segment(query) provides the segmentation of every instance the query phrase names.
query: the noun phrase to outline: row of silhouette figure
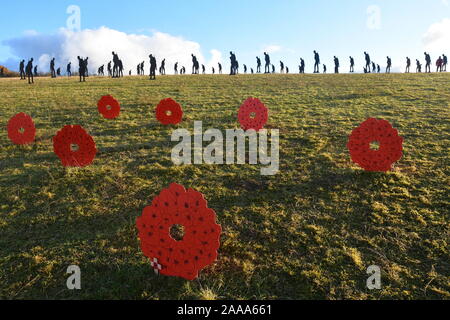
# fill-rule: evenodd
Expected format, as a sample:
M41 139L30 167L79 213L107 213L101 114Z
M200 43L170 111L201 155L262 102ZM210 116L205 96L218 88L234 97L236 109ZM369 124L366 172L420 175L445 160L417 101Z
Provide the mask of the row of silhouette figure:
M112 61L108 61L107 68L108 76L114 78L119 78L124 76L124 67L122 62L117 53L112 52ZM20 61L20 78L25 81L27 78L29 83L34 83L34 77L38 76L37 66L33 66L33 59L30 59L25 66L25 60ZM149 55L150 71L150 80L156 80L156 69L161 76L166 74L166 58L162 59L158 70L156 57L152 54ZM88 68L89 57L83 58L78 55L78 71L80 82L84 82L89 75ZM381 69L380 65L375 63L367 52L364 52L364 59L365 63L363 69L364 73L380 73ZM202 74L206 74L207 70L204 64L200 64L198 58L193 54L191 54L192 62L192 74L196 75L200 74L200 66ZM240 65L234 52L230 51L230 75L235 75L239 74ZM327 66L321 63L319 52L314 51L314 69L313 73L320 73L320 65L323 73L327 73ZM448 61L447 55L443 54L436 60L436 72L446 72ZM264 51L264 58L265 66L264 73L268 74L277 72L275 66L272 62L268 53ZM262 73L262 61L260 57L256 57L256 71L245 64L242 65L244 74L251 73ZM50 76L54 78L61 75L61 68L56 68L55 63L55 57L50 60ZM425 51L425 68L424 72L430 73L432 68L432 62L430 54ZM180 67L178 61L174 65L174 75L186 74L186 69L184 65ZM333 56L334 68L334 73L340 73L340 62L338 56ZM137 75L145 75L144 67L146 62L143 61L136 66ZM289 74L289 68L283 61L279 61L280 68L278 72ZM385 72L390 74L392 67L392 59L388 56L386 59L386 67ZM305 60L301 58L298 67L299 74L305 73ZM350 67L349 73L355 73L355 59L351 56L349 57ZM407 56L405 73L411 73L411 58ZM416 73L422 73L422 63L416 58ZM97 71L97 75L101 76L105 76L105 65L101 65ZM66 75L72 77L72 67L70 61L66 68ZM222 74L223 67L220 61L217 65L217 73ZM211 73L216 75L216 68L211 66ZM127 74L132 75L131 70Z

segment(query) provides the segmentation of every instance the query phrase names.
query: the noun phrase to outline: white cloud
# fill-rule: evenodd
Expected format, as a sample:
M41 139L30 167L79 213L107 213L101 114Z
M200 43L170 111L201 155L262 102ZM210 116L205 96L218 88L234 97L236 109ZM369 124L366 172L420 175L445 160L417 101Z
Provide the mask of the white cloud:
M426 51L428 51L431 53L439 55L450 51L450 18L445 18L439 22L432 24L424 35L423 38L423 43Z
M265 46L262 51L269 53L269 54L272 53L278 52L282 50L282 47L278 45L267 45L269 46Z
M127 75L130 68L135 75L136 65L142 61L146 62L146 74L149 68L148 57L151 52L156 56L158 63L164 58L166 59L166 67L167 73L172 73L174 63L179 62L180 67L184 65L189 72L191 68L191 54L197 55L200 63L208 65L217 64L223 57L218 50L210 50L212 58L207 62L201 51L201 47L199 43L165 33L154 31L152 35L134 34L129 34L105 27L93 30L87 29L78 32L74 32L66 29L61 29L55 34L41 34L34 31L26 31L23 36L3 41L4 45L8 46L16 57L26 59L33 56L38 63L39 71L49 71L49 61L51 57L55 57L57 67L61 67L64 72L66 64L71 61L73 66L73 70L77 70L77 56L89 57L89 68L91 73L96 71L98 67L112 60L112 51L117 52L124 63L125 72ZM18 66L13 66L15 70Z

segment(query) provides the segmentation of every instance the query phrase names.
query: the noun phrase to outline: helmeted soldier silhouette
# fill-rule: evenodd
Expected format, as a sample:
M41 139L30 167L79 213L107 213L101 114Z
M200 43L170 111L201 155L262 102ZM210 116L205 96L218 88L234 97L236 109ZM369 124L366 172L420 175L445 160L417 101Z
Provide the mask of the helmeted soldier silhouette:
M25 80L26 79L25 68L25 60L22 60L20 63L19 70L20 68L20 78L21 80Z
M220 63L218 63L218 70L219 74L222 74L222 64Z
M305 62L303 58L301 58L300 61L300 73L303 74L305 73Z
M421 73L422 71L422 65L418 59L416 59L416 73Z
M350 73L354 73L354 64L355 66L354 58L350 56Z
M164 58L161 62L160 69L160 73L161 75L165 75L166 74L165 69L165 65L166 59Z
M431 73L431 58L429 54L425 52L425 54L424 52L426 64L425 69L425 73Z
M108 75L110 77L112 77L113 76L112 71L111 65L112 65L111 61L109 61L107 65Z
M261 62L261 59L258 57L256 57L257 63L257 73L261 73L261 64L262 66Z
M193 54L191 54L193 66L192 67L192 74L199 74L199 63L196 56Z
M234 53L230 51L230 61L231 65L230 68L230 75L236 75L238 71L238 63L236 57Z
M66 67L66 71L69 78L70 77L72 76L71 67L71 62L69 62Z
M79 74L80 82L85 82L85 76L86 78L85 71L86 71L85 62L87 60L82 59L79 55L77 58L78 60L79 70Z
M338 74L339 72L340 63L338 58L335 55L334 57L335 73Z
M118 78L119 76L119 60L120 60L118 56L119 55L114 52L112 52L113 58L112 62L113 60L112 77L114 78Z
M53 58L50 63L50 66L51 78L55 78L56 77L55 66L55 58Z
M445 71L447 71L446 69L448 61L448 59L446 55L444 54L442 55L443 59L443 71L447 72Z
M270 68L271 64L270 57L268 53L264 52L265 62L265 73L270 73Z
M33 58L31 58L28 62L25 69L26 75L28 79L28 84L30 84L34 83L33 72Z
M387 62L386 73L390 73L391 71L392 61L390 57L388 55L387 60Z
M410 73L411 59L408 57L406 57L406 68L405 73Z
M156 71L157 67L156 58L151 54L149 55L150 61L150 80L155 80L156 78Z
M319 73L320 57L318 52L314 50L314 59L315 63L314 68L314 73Z
M371 70L370 66L371 62L370 55L366 52L364 52L366 64L365 68L366 68L368 72L366 73L370 73L370 68Z

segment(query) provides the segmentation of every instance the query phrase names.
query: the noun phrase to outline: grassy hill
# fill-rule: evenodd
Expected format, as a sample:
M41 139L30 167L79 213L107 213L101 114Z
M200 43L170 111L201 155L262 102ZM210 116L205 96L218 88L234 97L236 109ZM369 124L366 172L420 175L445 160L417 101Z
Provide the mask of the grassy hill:
M83 85L76 78L40 79L32 87L16 79L0 79L0 298L33 298L224 299L450 299L449 210L449 128L450 74L316 75L165 76L152 81L137 76L116 80L90 77ZM156 195L173 181L203 192L223 229L218 261L201 272L200 278L190 283L181 279L154 275L148 260L140 251L135 220ZM280 172L274 177L261 177L259 165L201 165L177 167L172 164L170 135L175 127L162 127L155 119L153 109L162 98L172 97L182 105L185 113L181 127L192 131L194 120L203 120L203 128L238 128L237 109L249 95L260 98L270 109L269 128L280 128ZM404 157L387 173L366 173L351 162L346 147L348 134L369 116L389 120L404 139ZM83 169L62 167L52 148L52 136L66 124L80 124L94 137L99 152L92 166ZM32 115L37 127L37 143L29 146L15 146L9 142L6 130L7 120L19 111ZM121 117L113 121L100 118L96 106L97 100L104 94L114 95L122 105ZM376 264L382 268L382 290L369 291L366 287L366 268ZM82 273L82 290L70 291L66 289L67 267L73 264L79 265Z

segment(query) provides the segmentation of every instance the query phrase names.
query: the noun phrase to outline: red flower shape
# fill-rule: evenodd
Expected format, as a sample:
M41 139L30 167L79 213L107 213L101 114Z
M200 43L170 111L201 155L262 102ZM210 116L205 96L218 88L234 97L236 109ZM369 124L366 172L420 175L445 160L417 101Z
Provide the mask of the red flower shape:
M155 271L168 276L176 276L191 280L197 279L199 271L216 260L220 243L221 226L216 223L216 216L215 211L207 207L207 203L202 194L192 189L186 190L183 186L173 183L166 189L162 190L160 194L154 198L151 205L144 208L142 215L136 221L142 250L145 256L149 258ZM180 225L184 227L184 235L181 241L177 241L170 236L170 228L175 225Z
M238 119L240 123L243 130L248 130L253 129L258 132L259 130L263 129L268 120L268 109L259 99L250 97L242 104L238 112Z
M392 165L402 157L402 149L403 138L398 135L398 131L392 127L388 121L380 119L369 118L353 131L349 138L347 146L350 152L351 157L354 162L367 171L378 172L386 172L390 170ZM379 146L378 150L371 149L370 144L373 142L378 142Z
M114 119L118 117L120 113L120 105L118 101L108 94L107 96L103 96L98 102L97 104L99 113L101 113L105 119Z
M60 158L63 166L68 167L84 167L90 165L94 160L97 150L93 139L81 126L77 125L72 126L68 125L56 133L58 134L53 137L53 145L55 154ZM72 149L73 145L77 147L77 150Z
M35 138L36 130L34 123L31 117L24 113L19 113L12 117L9 121L7 126L8 134L9 139L15 144L20 145L28 144L33 142Z
M164 125L174 124L175 125L182 121L183 112L181 106L177 102L170 98L168 98L160 101L156 108L156 117L159 122Z

